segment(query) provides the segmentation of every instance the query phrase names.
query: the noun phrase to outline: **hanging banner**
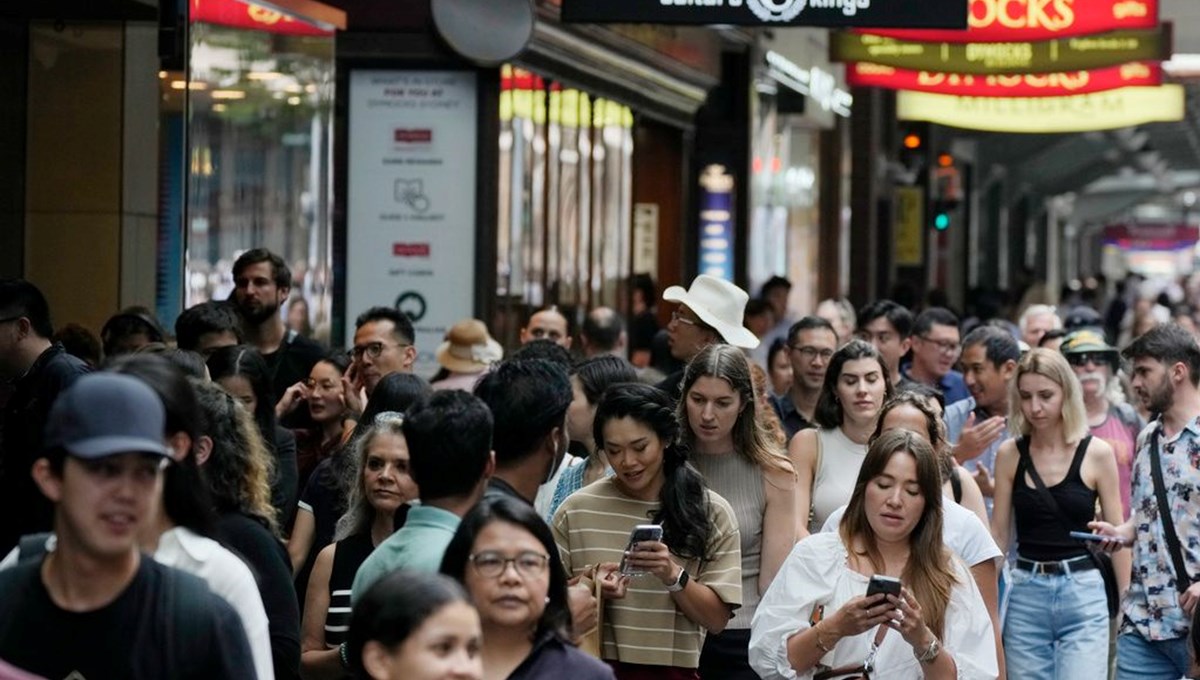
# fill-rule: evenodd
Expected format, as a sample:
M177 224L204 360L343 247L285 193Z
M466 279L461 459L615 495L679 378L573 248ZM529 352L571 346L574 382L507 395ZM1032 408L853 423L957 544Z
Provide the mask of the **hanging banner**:
M1062 96L1092 93L1133 86L1156 86L1162 84L1162 69L1158 62L1134 62L1112 67L1063 73L984 75L960 74L909 70L861 62L856 62L847 66L847 83L852 86L865 86L964 96L991 97L1035 97Z
M1071 37L1117 30L1150 29L1157 27L1159 16L1159 0L970 0L967 30L878 30L873 33L903 40L952 43L1029 41Z
M1200 228L1184 224L1143 224L1136 223L1109 225L1104 227L1104 244L1114 245L1124 250L1154 250L1158 251L1175 250L1194 247L1200 237Z
M1176 122L1183 119L1185 106L1184 88L1179 85L1165 85L1157 87L1128 87L1100 93L1060 97L1013 98L995 97L961 97L949 95L902 91L897 94L897 117L902 120L926 121L953 127L996 132L1023 133L1064 133L1112 129L1154 122Z
M867 62L899 68L954 73L989 74L1042 73L1086 70L1113 66L1133 61L1155 61L1169 59L1171 49L1169 24L1157 30L1116 31L1091 36L1031 42L971 43L928 43L903 41L872 34L837 32L830 37L830 60L848 62Z
M967 25L967 0L562 0L561 18L564 23L616 23L690 25L796 26L965 29Z

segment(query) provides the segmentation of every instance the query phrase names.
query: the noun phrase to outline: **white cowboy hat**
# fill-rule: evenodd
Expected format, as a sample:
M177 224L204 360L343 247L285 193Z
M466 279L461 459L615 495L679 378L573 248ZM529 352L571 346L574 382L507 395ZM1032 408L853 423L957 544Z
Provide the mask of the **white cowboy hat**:
M484 323L475 319L467 319L458 322L451 327L445 336L446 340L436 349L436 358L440 365L451 371L461 373L481 373L494 363L499 362L503 357L503 350L499 343L491 338Z
M680 286L672 286L666 289L662 296L664 300L683 304L693 311L700 320L712 328L729 344L746 349L756 348L760 343L759 339L743 325L744 310L749 298L747 293L733 283L711 276L702 274L695 278L689 289L685 290Z

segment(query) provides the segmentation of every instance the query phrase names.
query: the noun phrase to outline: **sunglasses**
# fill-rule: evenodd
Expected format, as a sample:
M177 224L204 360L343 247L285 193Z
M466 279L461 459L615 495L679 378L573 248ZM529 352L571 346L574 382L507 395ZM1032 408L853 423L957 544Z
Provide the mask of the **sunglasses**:
M1089 363L1096 365L1109 365L1113 363L1113 358L1111 353L1103 352L1081 352L1079 353L1071 353L1066 355L1067 361L1074 366L1085 366Z

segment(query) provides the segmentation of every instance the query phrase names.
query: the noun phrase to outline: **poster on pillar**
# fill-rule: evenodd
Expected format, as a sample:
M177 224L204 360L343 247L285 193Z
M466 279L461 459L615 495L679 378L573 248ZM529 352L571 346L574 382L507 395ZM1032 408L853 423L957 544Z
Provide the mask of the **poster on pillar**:
M967 28L967 0L562 0L561 19L567 23L623 23L677 25L730 25L783 27L790 26L953 29Z
M346 287L346 314L351 320L371 306L390 306L411 316L418 355L415 372L427 378L439 369L434 354L448 327L474 313L476 210L477 105L476 75L468 71L403 71L357 70L350 73L348 132ZM347 323L346 346L352 345L354 326Z

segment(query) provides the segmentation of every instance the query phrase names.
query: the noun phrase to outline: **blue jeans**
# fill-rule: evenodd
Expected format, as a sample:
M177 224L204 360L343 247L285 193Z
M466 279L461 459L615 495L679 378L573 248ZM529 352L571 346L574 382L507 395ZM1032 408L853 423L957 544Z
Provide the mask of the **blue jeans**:
M1181 638L1158 641L1149 641L1135 630L1128 630L1118 635L1116 680L1177 680L1188 673L1190 662L1187 638Z
M1052 575L1014 569L1010 573L1010 591L1003 633L1003 640L1008 677L1016 679L1061 680L1081 679L1094 680L1108 677L1109 624L1105 591L1101 574L1095 569Z

